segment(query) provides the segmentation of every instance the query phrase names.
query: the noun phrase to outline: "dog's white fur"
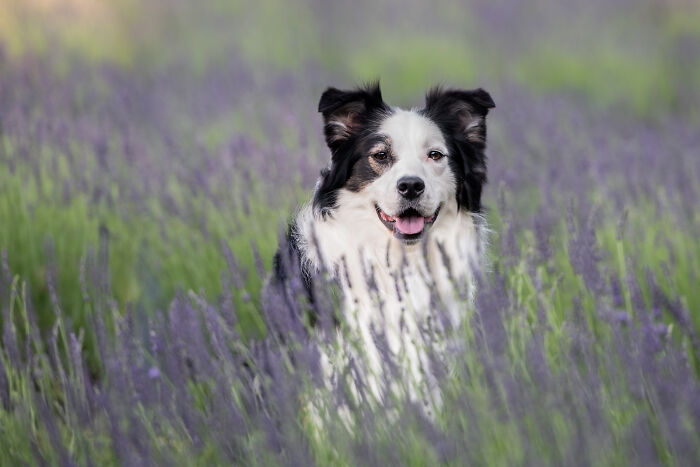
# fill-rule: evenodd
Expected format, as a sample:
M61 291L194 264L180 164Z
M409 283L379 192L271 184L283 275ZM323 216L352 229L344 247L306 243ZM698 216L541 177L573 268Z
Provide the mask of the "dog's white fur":
M301 247L303 261L315 271L323 268L337 275L344 292L344 320L348 331L345 336L355 340L354 347L362 349L367 367L365 379L375 397L381 397L386 388L382 367L382 356L375 335L384 334L390 352L404 370L411 398L435 397L435 391L421 389L419 385L430 381L424 376L430 374L428 359L423 349L427 326L439 327L445 318L456 327L465 311L465 295L471 295L472 267L480 263L485 227L478 215L458 208L456 197L455 179L446 161L450 156L443 136L436 124L416 111L395 109L378 130L391 141L391 151L396 160L392 167L357 193L342 188L338 193L336 206L331 215L323 216L309 205L302 209L296 219L298 230L296 240ZM439 215L420 243L408 245L395 238L376 216L375 204L391 216L398 214L400 198L396 188L398 179L404 176L418 176L425 181L425 190L420 200L421 211L431 213L440 208ZM427 157L430 150L437 150L447 156L437 161ZM467 284L466 290L455 290L455 284ZM435 297L444 307L435 306ZM446 316L435 315L446 312Z

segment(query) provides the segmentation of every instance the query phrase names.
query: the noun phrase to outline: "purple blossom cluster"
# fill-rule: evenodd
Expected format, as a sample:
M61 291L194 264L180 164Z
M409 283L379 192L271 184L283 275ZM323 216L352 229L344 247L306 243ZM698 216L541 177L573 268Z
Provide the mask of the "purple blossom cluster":
M370 405L357 405L345 385L336 385L326 397L337 411L351 408L353 426L331 414L320 442L304 402L324 388L320 368L319 342L301 319L301 308L310 304L288 302L301 278L292 277L285 291L271 289L266 300L270 331L265 339L245 342L237 329L236 306L231 294L224 294L215 304L192 292L177 294L166 312L149 315L136 308L122 315L111 298L103 251L87 256L84 297L93 309L90 325L96 334L101 374L90 374L83 353L84 330L70 329L57 301L53 306L57 321L43 339L25 292L12 277L5 253L2 268L3 320L3 353L0 385L4 420L13 419L36 445L31 461L94 465L106 456L128 465L177 464L188 458L207 462L309 465L323 462L321 456L341 456L352 464L408 463L415 442L427 461L470 463L513 462L528 464L589 464L615 460L647 465L674 460L684 465L697 458L700 421L700 388L695 367L700 341L684 306L664 292L651 274L647 278L652 302L646 303L638 286L628 277L632 316L626 313L616 291L600 286L596 295L587 294L587 284L573 297L560 323L553 314L552 291L533 279L533 305L526 304L500 266L490 276L479 279L477 299L455 348L449 350L450 371L440 364L432 366L444 396L444 412L436 419L428 419L420 406L390 399ZM317 288L319 323L332 310L330 284ZM595 258L584 231L575 230L571 246ZM350 361L347 375L361 394L365 389L361 374ZM669 312L680 329L679 340L660 316ZM606 278L617 290L624 281L613 273ZM583 271L591 266L572 257L572 266ZM231 290L235 270L222 273ZM392 355L384 352L386 368L392 368Z

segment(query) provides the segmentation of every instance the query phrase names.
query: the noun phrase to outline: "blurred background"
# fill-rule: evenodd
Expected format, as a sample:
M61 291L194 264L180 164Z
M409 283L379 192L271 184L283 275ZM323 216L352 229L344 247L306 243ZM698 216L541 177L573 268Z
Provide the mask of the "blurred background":
M700 7L696 0L559 2L539 0L526 4L504 1L438 1L431 4L385 0L380 2L300 1L288 2L265 0L253 5L246 2L210 0L196 5L182 0L141 2L133 0L4 0L0 8L0 38L8 58L28 55L53 57L57 67L69 68L71 59L145 72L181 65L190 73L202 75L215 68L231 67L241 72L254 70L260 75L284 71L302 78L313 89L326 78L345 85L380 77L390 100L408 103L436 81L461 85L512 82L540 91L577 93L593 105L608 106L624 105L628 110L649 115L656 109L689 109L700 79L698 41Z

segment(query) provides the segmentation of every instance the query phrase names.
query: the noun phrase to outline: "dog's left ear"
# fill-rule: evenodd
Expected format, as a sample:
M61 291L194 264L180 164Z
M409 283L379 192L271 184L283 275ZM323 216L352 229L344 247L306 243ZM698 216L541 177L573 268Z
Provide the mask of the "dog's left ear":
M482 188L487 178L485 149L486 141L486 116L490 108L496 107L489 93L482 89L470 90L446 90L435 88L426 95L426 106L423 113L437 124L454 147L450 148L455 151L454 157L448 159L457 180L457 201L458 205L472 212L479 212L481 208L481 198Z
M489 110L495 107L495 103L488 92L480 88L473 90L444 90L440 88L433 88L426 96L425 113L442 127L451 129L454 136L462 136L471 144L480 148L484 148L486 140L486 129L485 118Z

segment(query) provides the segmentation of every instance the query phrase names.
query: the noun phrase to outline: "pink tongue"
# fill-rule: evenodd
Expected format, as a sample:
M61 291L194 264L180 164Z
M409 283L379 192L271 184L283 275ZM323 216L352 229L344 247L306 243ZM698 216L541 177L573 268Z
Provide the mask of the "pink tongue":
M401 233L406 234L415 234L421 232L424 226L424 217L412 216L410 217L397 217L395 222L395 226Z

